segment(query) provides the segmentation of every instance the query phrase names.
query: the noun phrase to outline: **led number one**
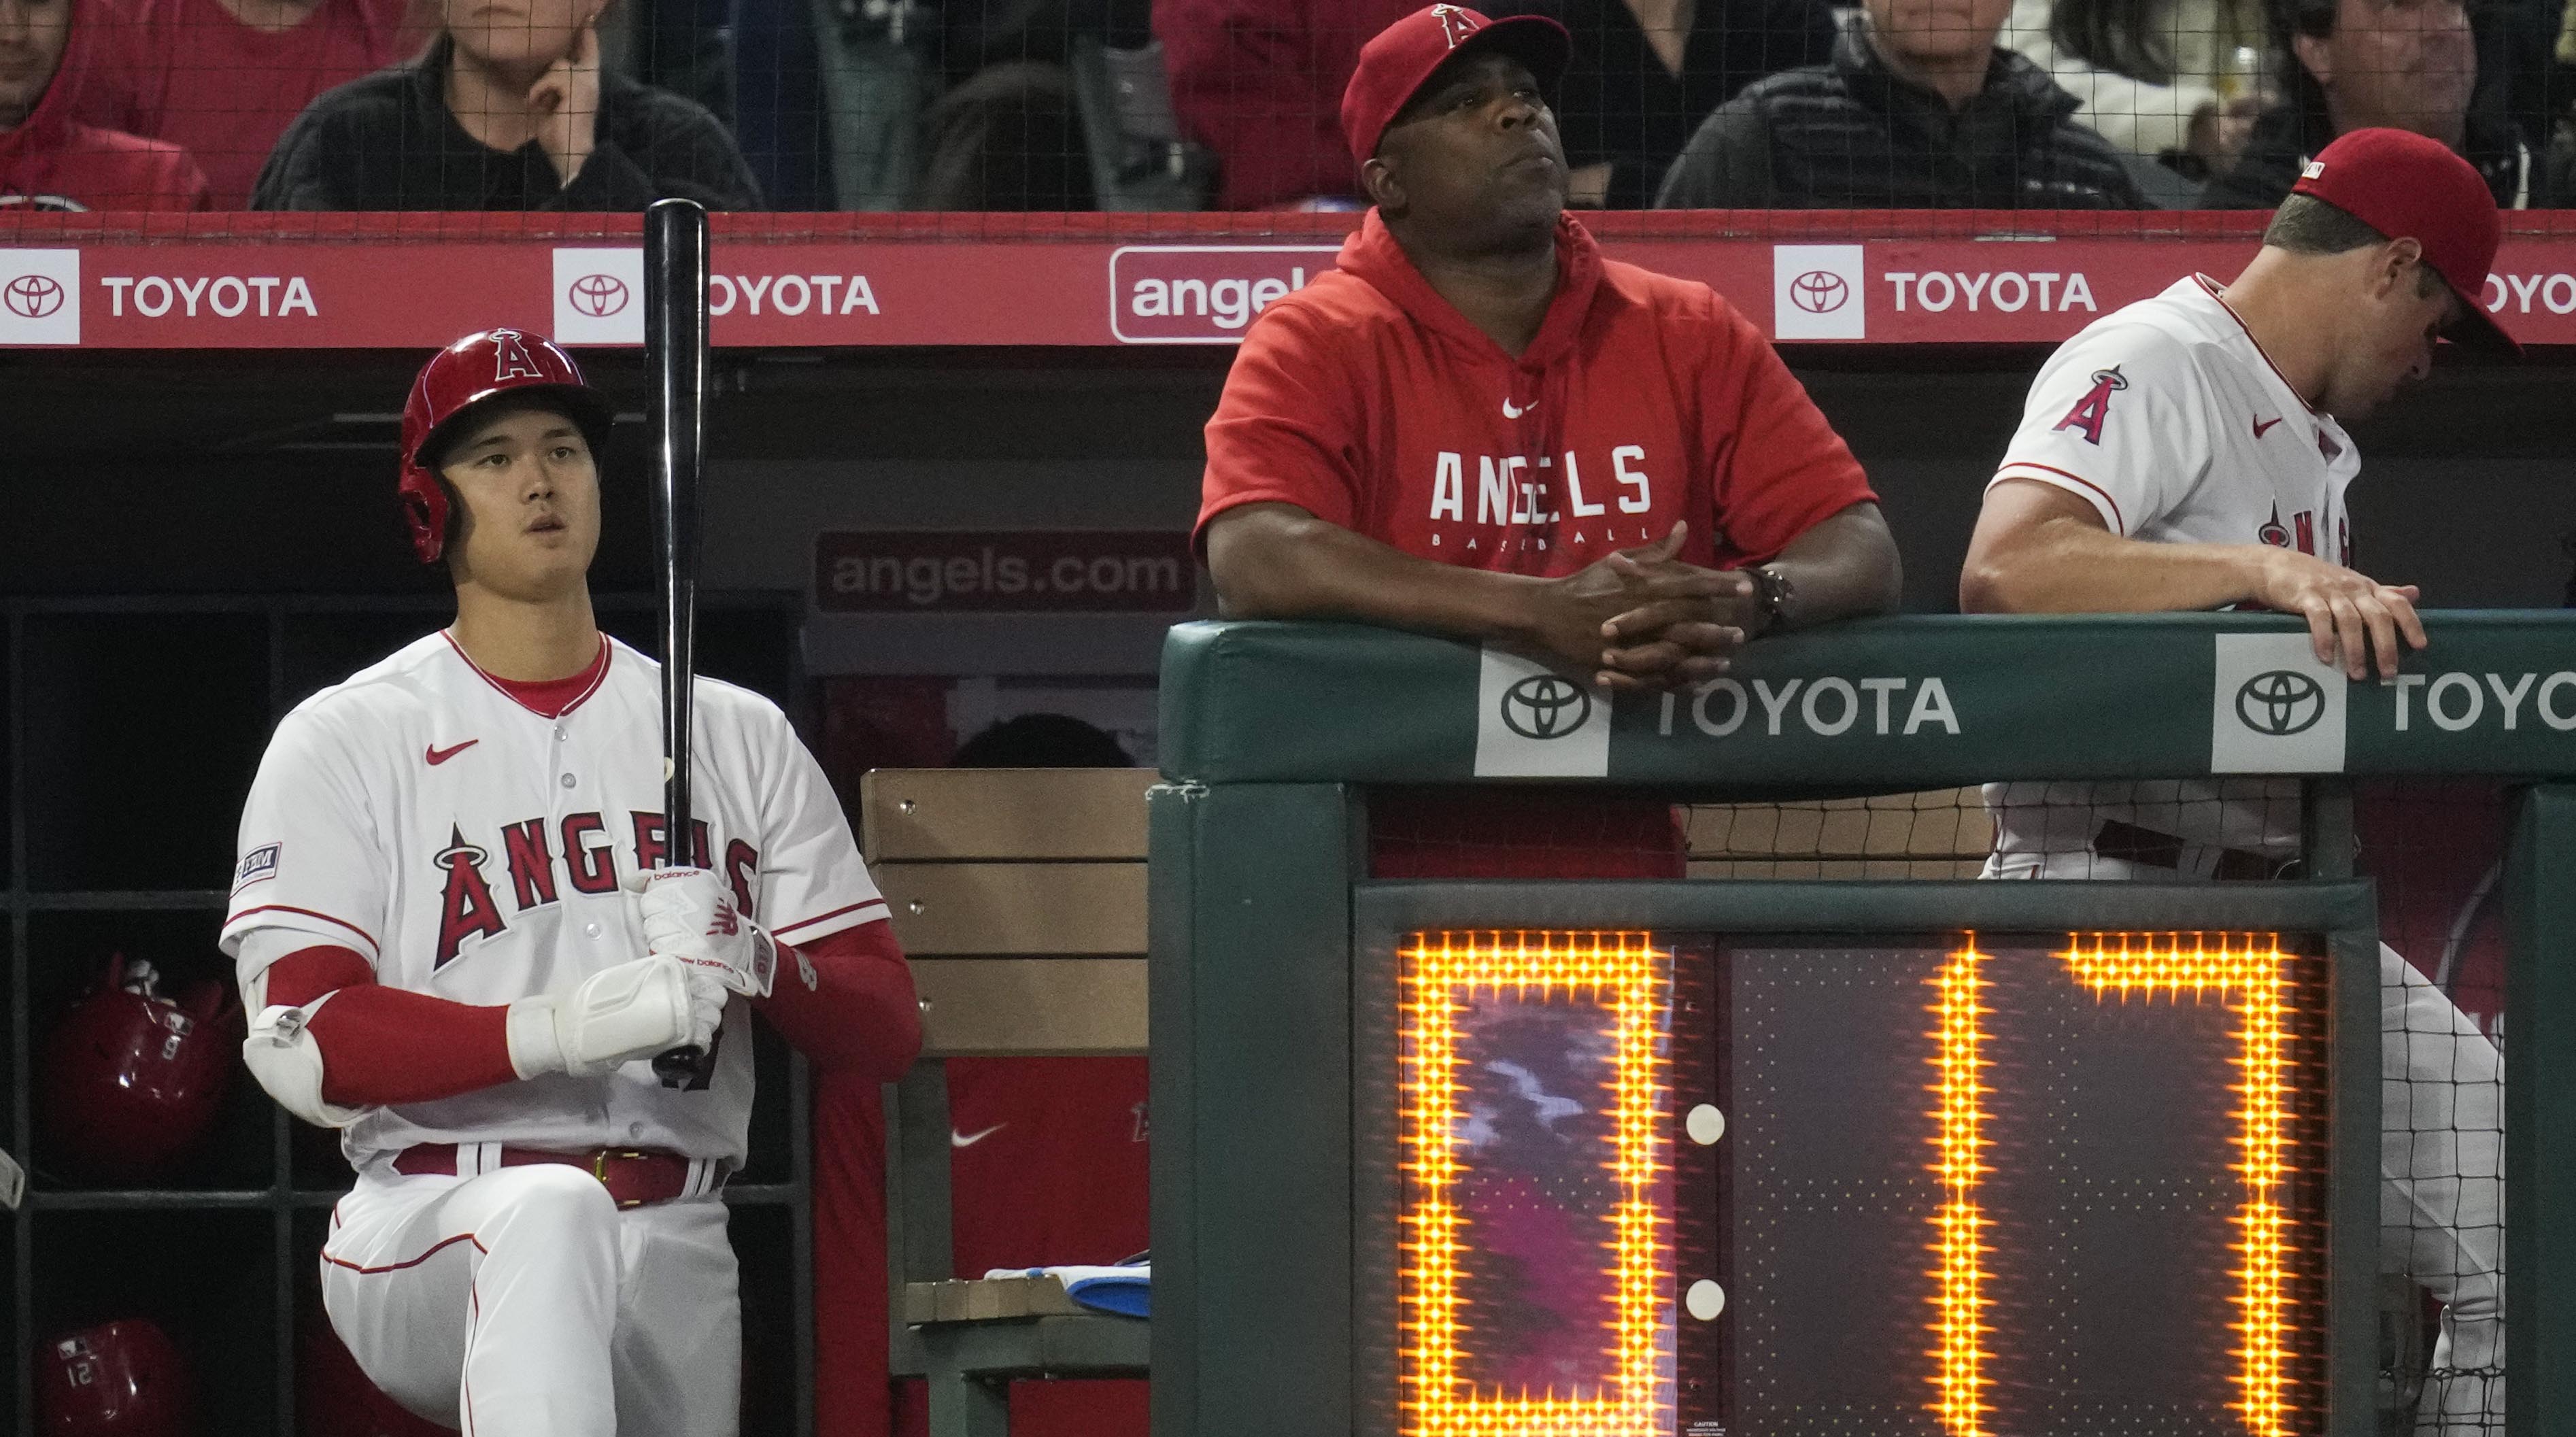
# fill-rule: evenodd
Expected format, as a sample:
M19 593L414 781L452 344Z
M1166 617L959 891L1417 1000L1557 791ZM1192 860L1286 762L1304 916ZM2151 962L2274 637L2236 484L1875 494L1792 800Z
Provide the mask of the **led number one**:
M2289 1221L2284 1202L2288 1162L2289 978L2277 938L2268 935L2112 934L2073 937L2061 957L2075 981L2098 996L2196 997L2214 991L2240 1012L2237 1146L2243 1195L2236 1214L2238 1399L2230 1404L2253 1437L2290 1437ZM1971 936L1934 977L1935 1171L1945 1192L1934 1226L1934 1409L1950 1437L1990 1437L1987 1369L1984 1219L1977 1197L1983 1173L1985 1102L1981 965L1988 960Z

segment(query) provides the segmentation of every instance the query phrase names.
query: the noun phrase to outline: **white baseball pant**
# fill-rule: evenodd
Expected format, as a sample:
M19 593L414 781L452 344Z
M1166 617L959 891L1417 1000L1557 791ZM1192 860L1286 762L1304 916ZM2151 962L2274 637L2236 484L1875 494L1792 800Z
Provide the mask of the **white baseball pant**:
M740 1315L736 1261L727 1236L727 1206L712 1194L620 1210L589 1172L560 1164L498 1168L480 1176L364 1176L337 1206L322 1256L322 1292L332 1324L365 1373L389 1396L414 1413L476 1437L732 1437L739 1423Z
M2498 1049L2444 993L2401 955L2380 945L2382 1089L2380 1269L2419 1282L2444 1305L2429 1379L2417 1409L2416 1437L2456 1437L2503 1432L2505 1406L2503 1069ZM1997 853L1987 863L1985 877L2172 881L2175 873L2079 851L2059 854Z

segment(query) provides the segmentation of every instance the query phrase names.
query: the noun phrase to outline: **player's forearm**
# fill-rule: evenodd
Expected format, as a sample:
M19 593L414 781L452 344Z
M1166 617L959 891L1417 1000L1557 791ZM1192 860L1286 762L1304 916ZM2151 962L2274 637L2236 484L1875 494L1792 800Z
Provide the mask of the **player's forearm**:
M1974 541L1960 580L1960 606L1963 612L2011 614L2163 612L2217 609L2255 597L2266 553L2259 546L2144 542L2059 518L2015 534L2009 541Z
M323 1058L323 1100L347 1108L429 1102L516 1081L506 1033L507 1006L478 1006L379 985L363 959L352 950L325 946L302 950L279 960L267 970L265 1000L271 1006L304 1007L328 995L331 1000L312 1013L307 1028Z
M1789 583L1790 595L1781 615L1781 627L1794 629L1845 618L1891 613L1899 606L1902 590L1901 558L1877 505L1863 502L1843 510L1810 527L1764 566L1780 573Z
M1284 503L1249 504L1220 516L1208 529L1208 566L1226 616L1251 619L1341 619L1484 640L1527 642L1539 632L1535 599L1543 581L1426 561Z
M796 1049L825 1067L879 1081L894 1081L909 1068L921 1048L920 1012L910 973L888 923L879 920L792 948L781 943L772 995L756 1002L762 1013Z

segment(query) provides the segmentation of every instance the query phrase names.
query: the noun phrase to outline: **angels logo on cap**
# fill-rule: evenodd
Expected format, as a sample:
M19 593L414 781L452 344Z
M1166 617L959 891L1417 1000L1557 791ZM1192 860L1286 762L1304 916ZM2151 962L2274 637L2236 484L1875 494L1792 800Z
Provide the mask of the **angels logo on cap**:
M1486 23L1485 18L1477 12L1453 5L1442 4L1432 7L1432 13L1439 20L1449 48L1453 50L1471 36Z

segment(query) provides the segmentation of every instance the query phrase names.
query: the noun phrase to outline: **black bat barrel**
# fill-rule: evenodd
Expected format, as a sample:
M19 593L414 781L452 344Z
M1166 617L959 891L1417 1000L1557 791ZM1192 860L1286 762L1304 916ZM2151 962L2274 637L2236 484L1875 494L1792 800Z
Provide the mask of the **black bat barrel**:
M692 862L691 750L695 595L699 558L699 490L705 443L704 417L710 370L709 315L710 232L707 211L693 200L665 199L650 205L645 215L644 278L646 356L654 387L648 412L658 578L662 597L663 727L666 767L664 867ZM705 1085L708 1055L691 1047L659 1054L653 1065L664 1086Z

